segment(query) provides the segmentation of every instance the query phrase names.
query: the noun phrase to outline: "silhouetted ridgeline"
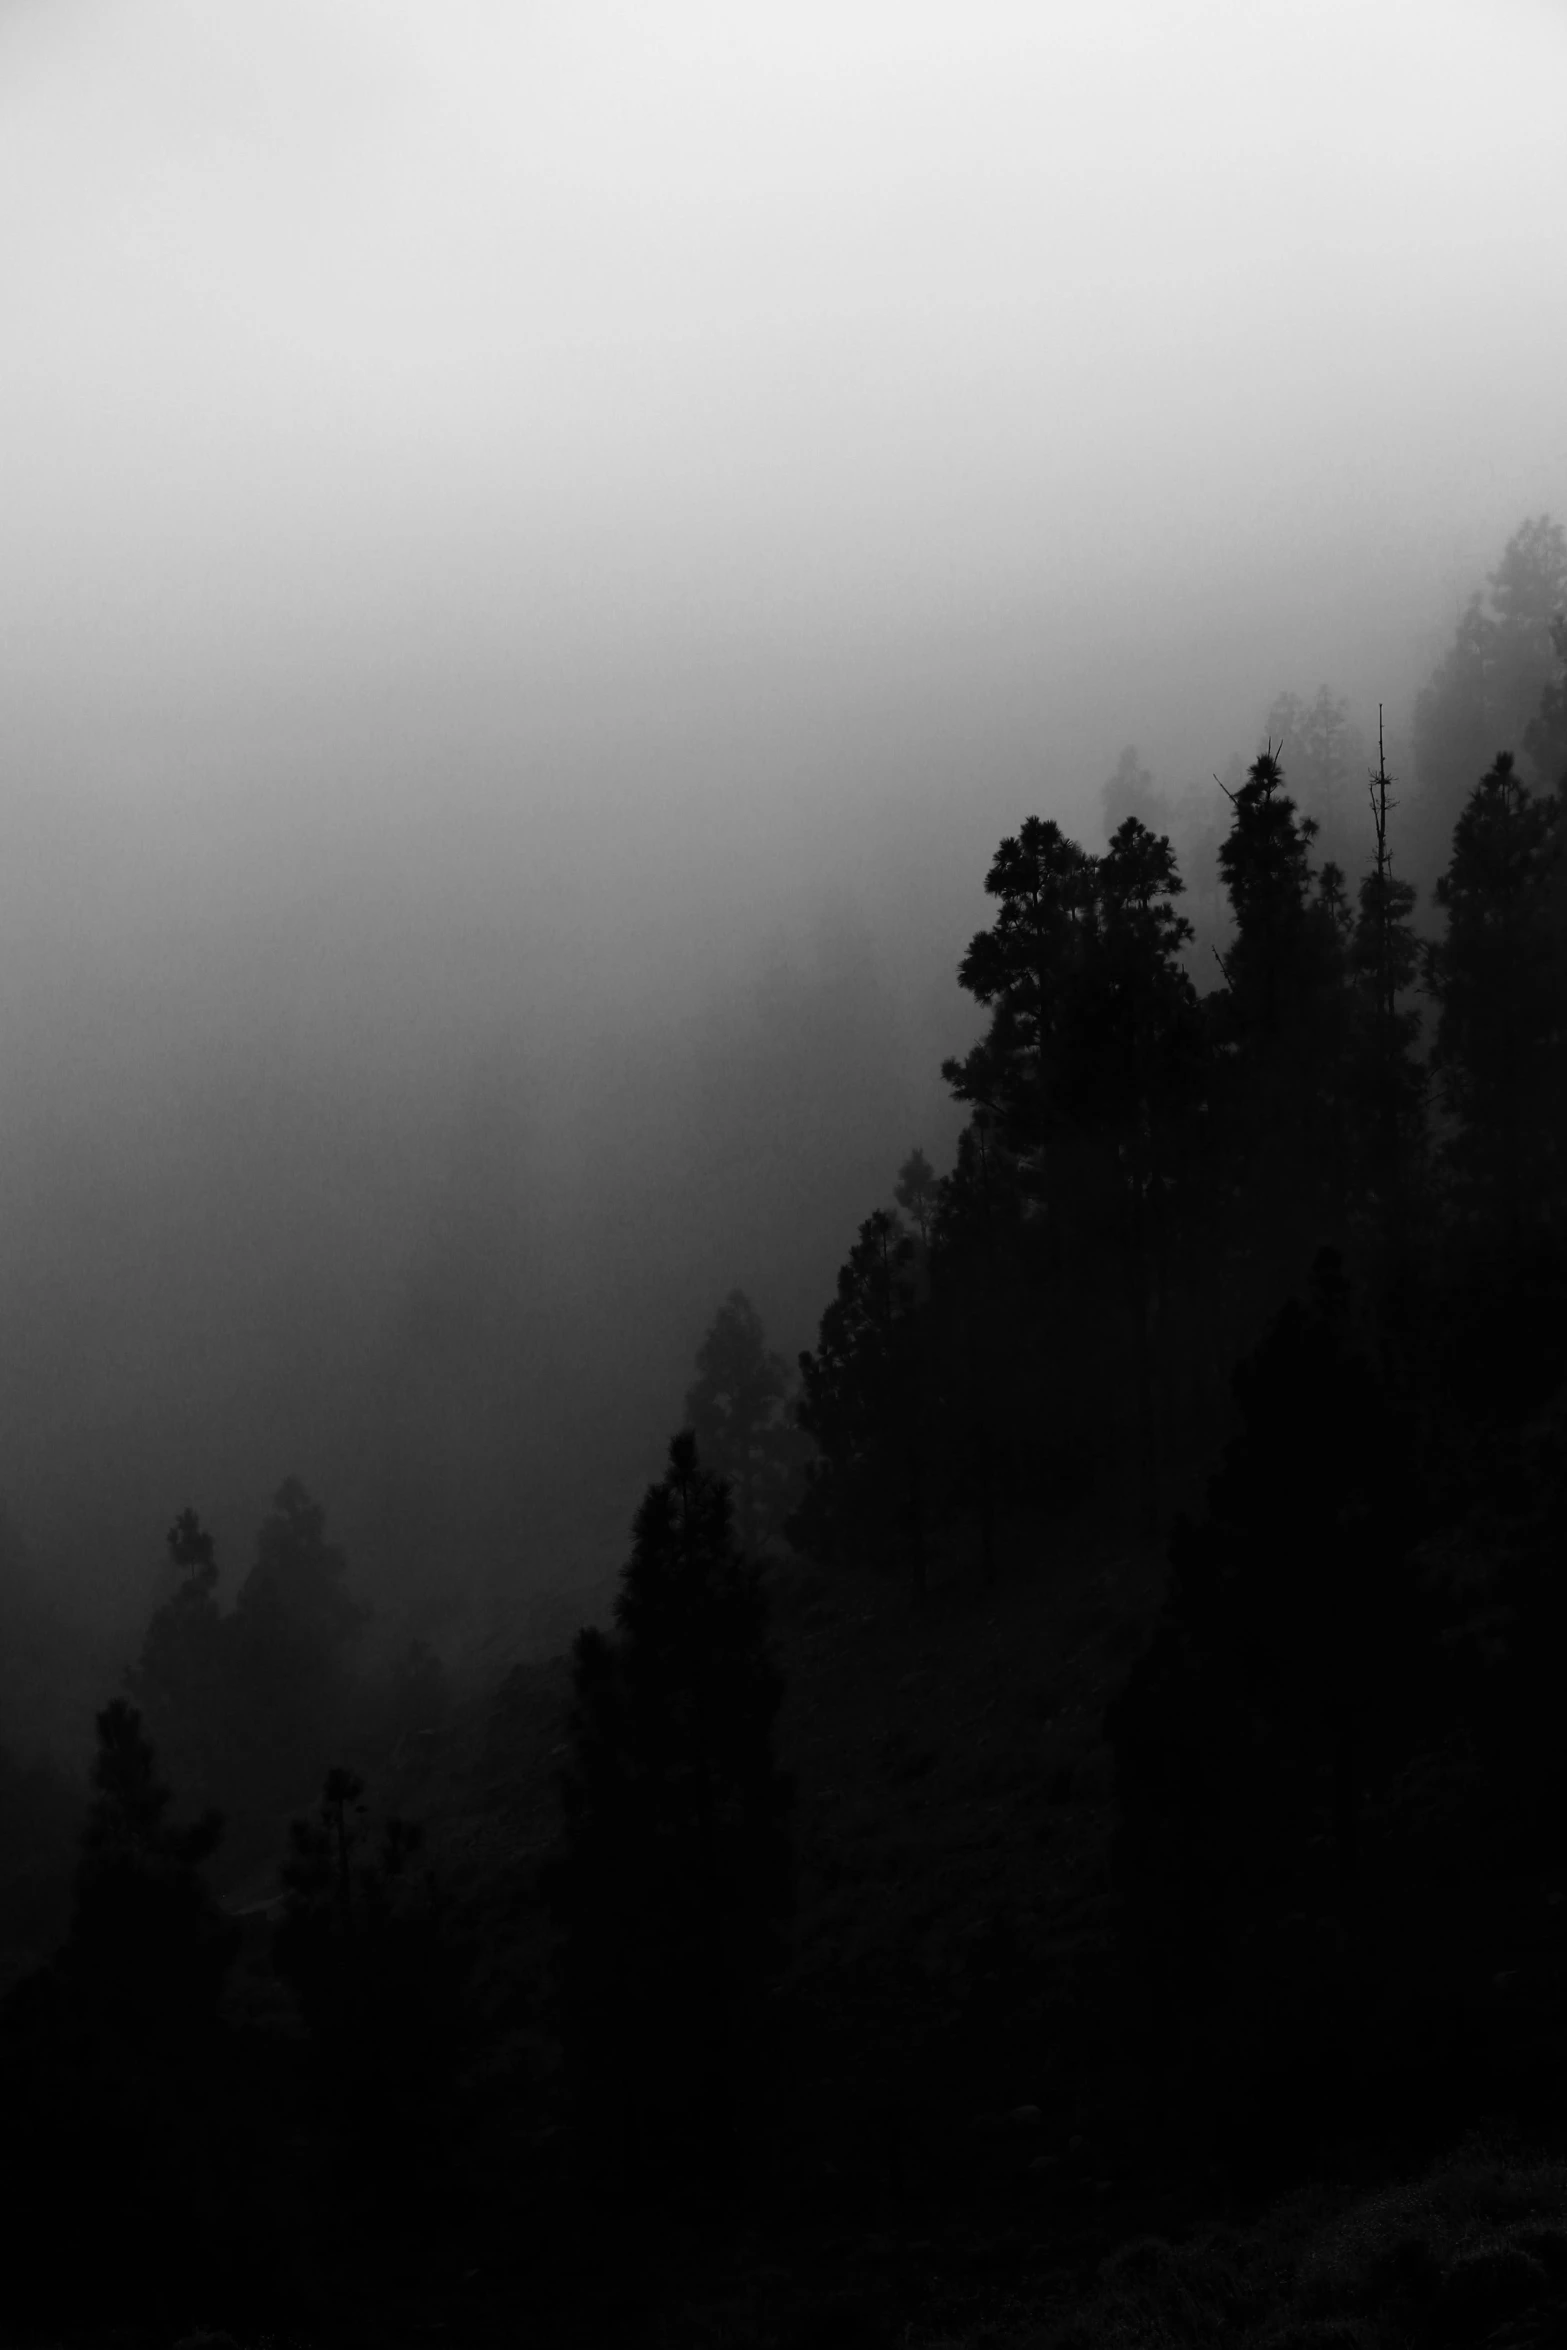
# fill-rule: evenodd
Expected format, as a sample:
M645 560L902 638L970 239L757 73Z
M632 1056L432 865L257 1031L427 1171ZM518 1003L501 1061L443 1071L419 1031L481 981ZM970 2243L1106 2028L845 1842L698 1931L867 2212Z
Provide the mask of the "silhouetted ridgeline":
M235 2340L940 2345L1552 2342L1567 2322L1567 1744L1567 856L1567 540L1543 519L1520 530L1418 707L1418 777L1403 791L1330 692L1275 701L1264 748L1223 786L1197 927L1185 914L1179 819L1131 753L1109 786L1101 852L1030 816L990 864L992 912L957 974L987 1024L945 1074L966 1121L944 1176L902 1135L797 1372L739 1289L719 1303L605 1621L474 1693L428 1647L382 1648L319 1502L285 1482L228 1606L210 1530L186 1508L124 1693L104 1692L87 1801L59 1774L2 1756L6 2297L23 2339L168 2344L221 2325Z

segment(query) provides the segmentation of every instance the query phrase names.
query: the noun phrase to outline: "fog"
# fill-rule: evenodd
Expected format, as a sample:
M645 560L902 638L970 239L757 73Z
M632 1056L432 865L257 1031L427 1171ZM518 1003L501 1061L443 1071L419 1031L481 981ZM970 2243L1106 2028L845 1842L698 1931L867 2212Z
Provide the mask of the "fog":
M973 1030L953 977L997 836L1033 809L1095 834L1097 789L1128 742L1177 790L1250 749L1273 693L1329 679L1365 725L1385 700L1394 726L1516 521L1565 502L1564 17L1548 0L1079 5L502 6L495 0L12 2L0 16L0 234L9 327L0 350L5 843L0 869L0 1480L50 1591L104 1623L135 1625L166 1523L189 1500L213 1521L232 1578L269 1490L294 1470L320 1492L367 1588L458 1642L514 1637L535 1595L610 1566L720 1295L744 1285L785 1347L806 1344L848 1242L916 1140L942 1165L957 1127L937 1067Z

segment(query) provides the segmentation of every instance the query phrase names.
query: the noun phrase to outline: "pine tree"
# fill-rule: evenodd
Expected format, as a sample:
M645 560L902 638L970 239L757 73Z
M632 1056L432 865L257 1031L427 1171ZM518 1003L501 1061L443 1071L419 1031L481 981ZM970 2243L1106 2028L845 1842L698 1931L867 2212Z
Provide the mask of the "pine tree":
M1263 1305L1300 1278L1318 1247L1345 1237L1351 1198L1347 1098L1350 1015L1348 961L1352 922L1341 871L1330 863L1315 872L1310 859L1317 828L1284 790L1284 769L1270 747L1255 760L1232 800L1233 822L1219 853L1235 934L1221 958L1225 987L1208 1000L1217 1079L1210 1167L1213 1196L1222 1201L1230 1270L1237 1280L1231 1328L1244 1328Z
M463 2037L462 1991L469 1957L450 1931L433 1875L413 1873L423 1840L419 1825L392 1816L373 1838L362 1782L354 1772L336 1765L327 1774L315 1816L292 1821L281 1879L285 1909L274 1940L274 1965L294 1995L336 2116L378 2168L390 2167L402 2178L429 2153L440 2101Z
M1267 716L1266 735L1270 746L1277 738L1280 760L1287 758L1292 787L1303 810L1332 849L1348 851L1347 786L1353 743L1347 704L1324 683L1309 700L1292 693L1277 694Z
M924 1576L926 1524L926 1440L920 1311L914 1244L897 1213L879 1209L863 1223L820 1325L817 1348L801 1355L797 1424L816 1449L805 1469L803 1495L785 1528L794 1545L825 1561L890 1565L901 1558L918 1584Z
M1412 1468L1413 1427L1393 1402L1355 1319L1339 1259L1326 1253L1316 1267L1308 1300L1289 1303L1234 1378L1238 1431L1227 1447L1200 1519L1178 1521L1170 1546L1170 1582L1152 1640L1105 1719L1116 1760L1117 1868L1162 2034L1179 2034L1201 2009L1268 1994L1244 1952L1267 1947L1267 1931L1290 1911L1351 1908L1378 1855L1366 1838L1367 1799L1417 1747L1433 1672L1435 1617L1416 1558L1423 1525Z
M324 1511L296 1478L282 1485L258 1534L256 1558L237 1595L229 1635L233 1656L236 1761L248 1814L271 1827L318 1775L337 1739L348 1702L352 1649L369 1613L348 1589L345 1553L326 1539Z
M52 2317L82 2307L117 2323L170 2291L209 2293L232 2267L240 2173L234 2157L244 2124L233 2108L230 2050L219 2002L239 1944L237 1931L213 1897L205 1872L223 1833L216 1814L180 1825L139 1714L122 1698L98 1713L90 1799L79 1848L73 1916L65 1943L53 1959L10 1989L0 2007L0 2073L8 2124L0 2171L6 2214L8 2312L29 2287L44 2287ZM66 2243L90 2243L92 2258L61 2268Z
M1073 1026L1074 992L1089 945L1094 861L1051 820L1029 817L1016 835L1002 840L985 881L986 892L1000 902L993 926L975 935L959 967L960 984L992 1013L988 1034L964 1059L945 1062L943 1073L958 1099L995 1117L1007 1146L1043 1192L1047 1151L1062 1133L1061 1094L1071 1081L1077 1042Z
M784 1358L768 1347L761 1318L747 1296L737 1288L724 1300L698 1351L695 1379L685 1395L684 1415L710 1471L730 1482L737 1536L743 1549L754 1556L773 1538L787 1510L796 1472L798 1443L786 1414L790 1374Z
M951 1503L977 1513L980 1573L988 1584L997 1574L1000 1511L1012 1493L1027 1448L1033 1401L1028 1374L1029 1282L1025 1260L1024 1203L1015 1162L998 1137L995 1122L984 1109L975 1109L959 1138L953 1167L939 1186L931 1238L928 1287L929 1357L935 1372L932 1414L943 1434L938 1457Z
M210 1893L203 1871L222 1839L223 1817L214 1811L179 1827L169 1817L173 1800L138 1712L123 1699L115 1699L96 1718L97 1745L77 1876L76 1907L67 1954L68 1970L126 2026L156 2040L187 2043L213 2022L218 1996L236 1947L236 1936Z
M689 1432L671 1443L667 1473L642 1500L610 1634L585 1630L576 1644L562 1849L549 1881L560 1932L564 2035L585 2118L623 2171L645 2164L656 2143L662 2166L682 2147L701 2165L722 2164L734 2150L739 2089L755 2042L757 1998L780 1954L779 1930L789 1904L788 1787L773 1756L773 1732L783 1686L768 1646L763 1590L735 1548L728 1488L701 1467Z
M1391 797L1379 709L1378 764L1369 786L1375 845L1373 863L1360 884L1350 963L1358 998L1352 1081L1357 1132L1359 1189L1378 1216L1387 1260L1407 1244L1412 1180L1423 1137L1424 1073L1416 1057L1420 1015L1405 1002L1420 973L1420 950L1412 919L1417 894L1412 884L1394 873L1389 819L1397 804Z
M1567 603L1567 530L1543 515L1525 520L1514 533L1482 592L1475 593L1458 622L1453 643L1416 702L1414 741L1418 789L1410 808L1413 868L1424 878L1433 878L1441 870L1473 780L1501 748L1551 757L1551 735L1533 735L1556 668L1555 626ZM1552 788L1559 779L1548 763L1537 771L1536 781Z
M1073 1111L1080 1129L1096 1137L1105 1154L1106 1190L1117 1196L1123 1209L1117 1247L1127 1273L1136 1409L1140 1514L1146 1531L1157 1526L1160 1502L1159 1372L1169 1285L1175 1199L1185 1161L1185 1133L1206 1077L1195 990L1181 960L1193 932L1174 904L1183 886L1170 843L1130 817L1119 828L1094 872L1095 923L1078 1013L1080 1040Z
M1106 838L1113 837L1128 817L1135 817L1152 831L1169 827L1173 814L1167 796L1156 787L1154 780L1133 746L1128 746L1121 752L1115 771L1099 788Z
M179 1581L149 1622L137 1663L127 1675L128 1691L148 1724L148 1730L192 1801L205 1803L225 1792L225 1750L232 1728L231 1655L225 1622L216 1598L218 1571L214 1540L194 1510L186 1508L170 1527L166 1545L169 1564Z
M1519 778L1512 755L1503 751L1475 787L1454 831L1450 864L1436 887L1437 904L1446 918L1445 934L1427 949L1425 976L1439 1010L1433 1060L1443 1103L1454 1126L1444 1150L1465 1218L1496 1233L1513 1255L1560 1233L1563 1223L1564 1072L1567 1007L1558 921L1562 844L1560 802L1532 795Z
M921 1250L928 1249L940 1186L934 1170L922 1149L916 1146L899 1169L894 1195L897 1207L910 1221L918 1234Z
M1523 747L1545 786L1567 796L1567 610L1558 610L1549 624L1548 633L1555 660L1555 671L1543 688L1537 709L1524 732ZM1567 597L1567 578L1563 581L1563 593Z

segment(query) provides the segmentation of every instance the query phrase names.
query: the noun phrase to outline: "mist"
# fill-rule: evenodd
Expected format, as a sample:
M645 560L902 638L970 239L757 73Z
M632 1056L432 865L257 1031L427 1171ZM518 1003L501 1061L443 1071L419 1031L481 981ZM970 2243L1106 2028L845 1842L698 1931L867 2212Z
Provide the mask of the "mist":
M1559 10L1445 5L663 8L149 5L132 15L86 1L0 18L0 231L12 329L0 354L6 857L0 864L0 1481L51 1599L115 1628L140 1621L168 1518L195 1501L238 1571L268 1493L296 1470L323 1498L366 1592L456 1643L514 1637L540 1594L609 1572L719 1296L743 1285L786 1351L807 1344L847 1243L914 1142L944 1165L959 1123L938 1069L975 1031L953 978L997 836L1034 811L1096 839L1098 790L1127 742L1177 791L1254 746L1273 693L1330 679L1365 728L1385 702L1395 738L1455 616L1521 515L1561 504L1567 452Z

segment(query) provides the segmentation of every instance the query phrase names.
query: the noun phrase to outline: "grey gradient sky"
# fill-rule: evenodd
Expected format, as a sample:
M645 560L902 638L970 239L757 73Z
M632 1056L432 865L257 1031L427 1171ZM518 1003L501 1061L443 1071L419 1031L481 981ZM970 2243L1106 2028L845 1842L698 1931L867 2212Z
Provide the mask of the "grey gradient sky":
M1273 690L1330 679L1360 707L1406 699L1516 521L1567 499L1567 10L1556 0L1094 0L499 5L498 0L5 0L0 9L0 807L1 1320L0 1472L32 1519L70 1520L95 1445L125 1524L155 1524L209 1482L247 1502L293 1465L340 1479L370 1526L375 1388L415 1266L527 1179L515 1279L557 1370L516 1371L533 1340L485 1339L514 1380L610 1397L605 1317L628 1316L662 1393L731 1280L769 1296L798 1344L880 1162L934 1122L941 1019L995 836L1032 805L1092 829L1094 790L1127 740L1179 784L1249 743ZM891 1004L864 1035L882 1095L840 1038L812 1138L824 1190L791 1224L766 1166L704 1251L681 1222L699 1158L681 1121L714 1116L783 985L805 1033L844 984Z

